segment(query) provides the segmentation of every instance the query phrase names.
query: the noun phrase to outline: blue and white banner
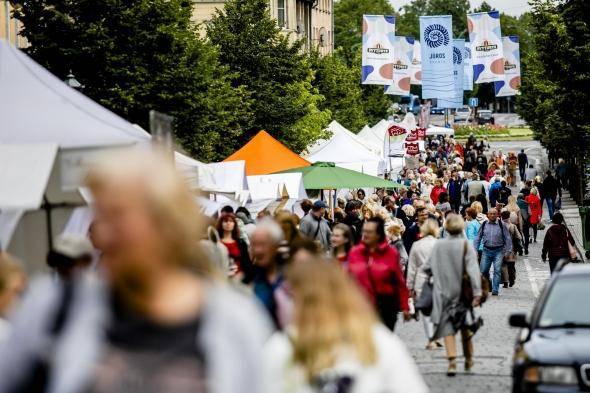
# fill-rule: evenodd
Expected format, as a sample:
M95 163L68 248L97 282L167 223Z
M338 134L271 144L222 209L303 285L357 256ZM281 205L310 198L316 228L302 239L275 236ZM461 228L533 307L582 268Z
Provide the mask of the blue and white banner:
M405 96L410 95L411 67L413 54L414 40L412 37L403 37L397 36L394 46L393 82L386 90L386 94Z
M439 99L437 105L439 108L458 108L463 107L463 94L464 72L464 60L465 39L453 39L453 54L454 76L454 97L450 99Z
M473 91L473 69L471 55L472 57L470 42L465 42L464 59L463 57L464 65L464 75L463 90L468 91Z
M452 29L452 16L421 16L420 19L422 67L422 99L437 98L453 98L455 90L453 60Z
M422 76L421 53L421 44L419 40L415 40L413 48L413 55L411 69L411 84L416 85L422 85Z
M503 60L504 56L502 44L500 22L500 15L499 11L491 11L491 12L468 14L467 18L469 35L469 39L471 43L473 70L474 74L474 83L486 83L504 80L504 73Z
M362 84L391 85L393 80L394 43L395 43L395 16L371 15L363 15L362 32Z
M520 88L521 80L520 52L519 49L519 40L518 36L510 36L506 37L503 37L504 62L505 80L503 81L495 82L495 93L496 97L504 97L517 95Z

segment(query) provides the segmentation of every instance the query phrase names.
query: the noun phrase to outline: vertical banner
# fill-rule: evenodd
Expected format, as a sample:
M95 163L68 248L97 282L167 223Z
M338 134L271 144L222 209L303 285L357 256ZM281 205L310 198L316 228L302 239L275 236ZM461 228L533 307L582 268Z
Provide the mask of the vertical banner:
M504 80L503 53L500 23L500 16L499 11L491 11L491 12L468 14L467 18L469 37L471 44L474 79L474 83L486 83Z
M465 39L454 39L453 44L454 87L454 96L449 99L439 99L437 106L441 108L458 108L463 107L463 94L464 72L464 63L463 59L465 46Z
M465 42L464 59L463 57L464 65L464 77L463 90L468 91L473 91L473 70L472 61L471 56L472 58L471 46L470 42Z
M410 70L413 55L414 39L411 37L403 37L397 36L394 45L393 83L386 89L385 93L388 94L404 96L408 96L410 93L411 69Z
M421 44L419 40L414 40L413 53L411 68L411 84L416 85L422 85L422 76L421 53Z
M505 77L504 81L495 82L495 93L496 97L500 97L513 96L517 94L520 87L521 81L520 53L519 48L519 40L518 36L510 36L508 37L503 37L504 65Z
M371 15L364 15L362 26L362 84L392 85L393 76L394 46L395 38L395 16Z
M454 97L453 52L453 47L451 39L452 31L452 16L420 16L422 76L422 99L435 98L450 98Z

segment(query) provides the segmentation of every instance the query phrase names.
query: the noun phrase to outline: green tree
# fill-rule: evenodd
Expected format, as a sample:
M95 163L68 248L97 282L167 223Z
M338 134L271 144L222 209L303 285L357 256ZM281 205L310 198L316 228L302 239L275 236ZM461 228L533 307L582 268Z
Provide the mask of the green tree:
M229 0L223 10L218 11L206 27L207 37L219 49L221 63L228 66L233 75L232 82L235 87L243 87L251 94L252 100L249 108L254 118L253 122L239 139L239 143L243 143L260 130L264 129L295 151L301 151L311 143L324 135L323 130L329 121L330 115L329 111L318 109L324 99L312 85L313 75L308 56L302 49L302 41L291 42L291 38L281 32L276 22L270 17L267 0Z
M232 150L231 144L225 144L225 138L231 140L242 133L242 127L251 121L247 108L249 98L244 89L233 89L227 77L228 70L219 64L214 48L199 38L190 22L192 3L187 0L140 0L123 2L118 0L23 0L18 16L25 25L22 33L31 44L25 51L55 75L64 78L70 68L85 87L85 94L130 121L148 129L148 110L155 109L175 116L175 132L178 139L188 151L204 160L219 159Z
M359 82L360 78L360 70L350 67L336 54L321 57L317 52L311 54L312 63L315 70L315 76L313 84L325 98L320 108L330 110L334 119L350 130L357 131L361 129L367 122L364 111L363 92Z
M536 138L554 154L565 158L573 164L572 168L579 171L588 161L590 122L590 73L585 59L590 56L590 3L579 0L572 0L563 4L549 0L534 0L531 20L532 38L526 60L526 67L521 89L521 94L517 99L517 108L519 113L533 129ZM579 183L584 177L578 172L573 185L573 196L579 200L583 197L584 184Z

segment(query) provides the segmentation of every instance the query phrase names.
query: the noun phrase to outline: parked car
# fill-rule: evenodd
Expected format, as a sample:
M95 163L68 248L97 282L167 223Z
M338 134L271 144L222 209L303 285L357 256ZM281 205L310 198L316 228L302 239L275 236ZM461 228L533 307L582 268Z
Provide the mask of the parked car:
M568 264L561 269L557 268L538 300L531 314L512 314L509 321L511 326L521 328L517 339L513 361L513 393L542 392L590 392L590 284L590 265Z
M467 122L471 121L471 110L467 107L463 107L461 108L457 108L454 115L454 121L455 123L462 122Z
M478 116L477 121L478 119L478 125L488 124L495 124L495 120L494 118L491 110L479 110L478 112Z
M432 107L431 110L431 114L438 114L443 115L445 111L445 108Z

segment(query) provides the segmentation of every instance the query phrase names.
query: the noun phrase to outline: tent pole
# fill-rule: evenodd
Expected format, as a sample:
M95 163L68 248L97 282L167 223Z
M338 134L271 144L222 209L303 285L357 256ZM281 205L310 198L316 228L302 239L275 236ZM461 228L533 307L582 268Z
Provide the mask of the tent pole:
M52 218L51 211L52 207L48 200L46 195L43 196L44 201L44 205L43 207L45 211L46 215L46 226L47 232L48 250L51 251L53 250L53 245L52 222Z

